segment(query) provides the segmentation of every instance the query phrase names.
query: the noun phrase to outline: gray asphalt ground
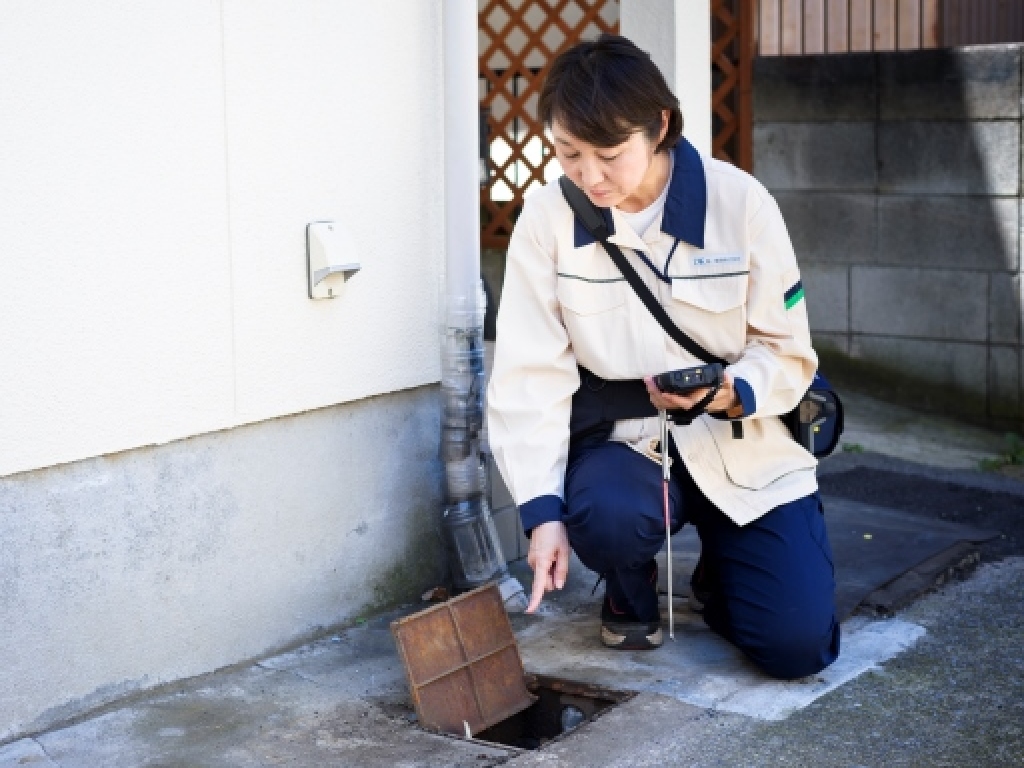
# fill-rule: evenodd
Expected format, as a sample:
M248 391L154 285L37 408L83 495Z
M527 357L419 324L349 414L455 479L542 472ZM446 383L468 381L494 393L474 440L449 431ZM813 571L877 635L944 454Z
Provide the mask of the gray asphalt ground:
M524 752L428 734L416 727L404 678L387 625L396 614L380 616L295 651L164 688L109 707L60 728L0 747L0 768L19 766L183 768L197 766L477 766L502 765L589 766L1024 766L1024 481L976 470L978 460L1001 450L1001 436L847 395L850 422L845 442L853 448L822 463L820 478L825 493L920 514L927 508L946 519L1001 531L1003 536L983 546L981 566L967 575L944 584L897 613L896 619L921 626L927 631L914 645L877 667L836 688L782 720L771 721L689 704L669 695L646 692L537 752ZM527 622L536 644L538 624ZM589 602L572 609L589 611Z
M917 602L902 615L926 627L929 632L914 648L822 698L782 722L771 722L694 707L665 697L644 694L580 731L538 753L518 757L511 765L580 766L832 766L850 768L861 766L1024 766L1024 624L1021 605L1024 598L1024 559L1018 557L983 566L967 581L951 585Z

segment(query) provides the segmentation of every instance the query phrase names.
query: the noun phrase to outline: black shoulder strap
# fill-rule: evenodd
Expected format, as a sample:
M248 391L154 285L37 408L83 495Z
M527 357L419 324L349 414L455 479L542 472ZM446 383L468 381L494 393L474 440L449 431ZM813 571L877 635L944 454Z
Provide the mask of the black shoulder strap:
M601 243L626 280L651 314L674 341L692 354L706 363L718 363L724 366L728 365L727 361L707 351L679 328L671 319L663 307L630 264L618 246L608 241L609 231L603 216L582 190L564 175L559 180L559 185L568 204L590 235Z

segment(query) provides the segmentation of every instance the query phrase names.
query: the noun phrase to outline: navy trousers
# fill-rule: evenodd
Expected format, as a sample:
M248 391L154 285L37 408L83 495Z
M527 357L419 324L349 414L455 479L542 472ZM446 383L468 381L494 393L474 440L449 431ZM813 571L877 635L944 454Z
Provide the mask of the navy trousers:
M673 533L687 521L695 526L702 545L700 585L710 593L703 613L707 625L739 648L767 674L780 679L792 679L816 673L831 664L839 654L840 630L835 614L832 555L825 528L820 498L817 493L777 507L747 526L737 526L702 494L677 456L670 481L670 508ZM564 519L572 548L585 566L606 577L608 597L642 621L656 620L659 615L656 588L652 581L653 559L665 542L661 466L621 443L605 442L575 451L568 464L565 486L567 512Z

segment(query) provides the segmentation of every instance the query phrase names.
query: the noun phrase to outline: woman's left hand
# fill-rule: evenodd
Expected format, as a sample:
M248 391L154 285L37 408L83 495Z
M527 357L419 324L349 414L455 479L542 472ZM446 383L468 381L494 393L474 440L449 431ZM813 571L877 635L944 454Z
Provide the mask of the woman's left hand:
M696 405L708 392L710 388L703 388L697 389L685 395L677 395L661 392L655 385L652 377L648 376L644 378L653 405L659 410L689 409ZM715 413L725 411L727 416L732 417L742 416L742 404L734 387L732 378L727 371L723 375L723 383L714 397L706 407L707 412Z

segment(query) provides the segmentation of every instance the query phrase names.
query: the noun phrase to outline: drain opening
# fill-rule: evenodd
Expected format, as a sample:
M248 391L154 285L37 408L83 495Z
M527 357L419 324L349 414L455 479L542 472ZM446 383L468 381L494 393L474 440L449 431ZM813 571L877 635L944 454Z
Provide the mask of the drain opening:
M536 675L526 675L524 679L530 693L537 697L536 701L525 709L475 734L474 739L526 750L537 749L591 721L605 712L632 698L635 694L558 678Z
M526 675L499 589L493 583L392 623L391 628L405 669L419 725L426 730L521 749L535 749L575 729L635 694L547 676Z

